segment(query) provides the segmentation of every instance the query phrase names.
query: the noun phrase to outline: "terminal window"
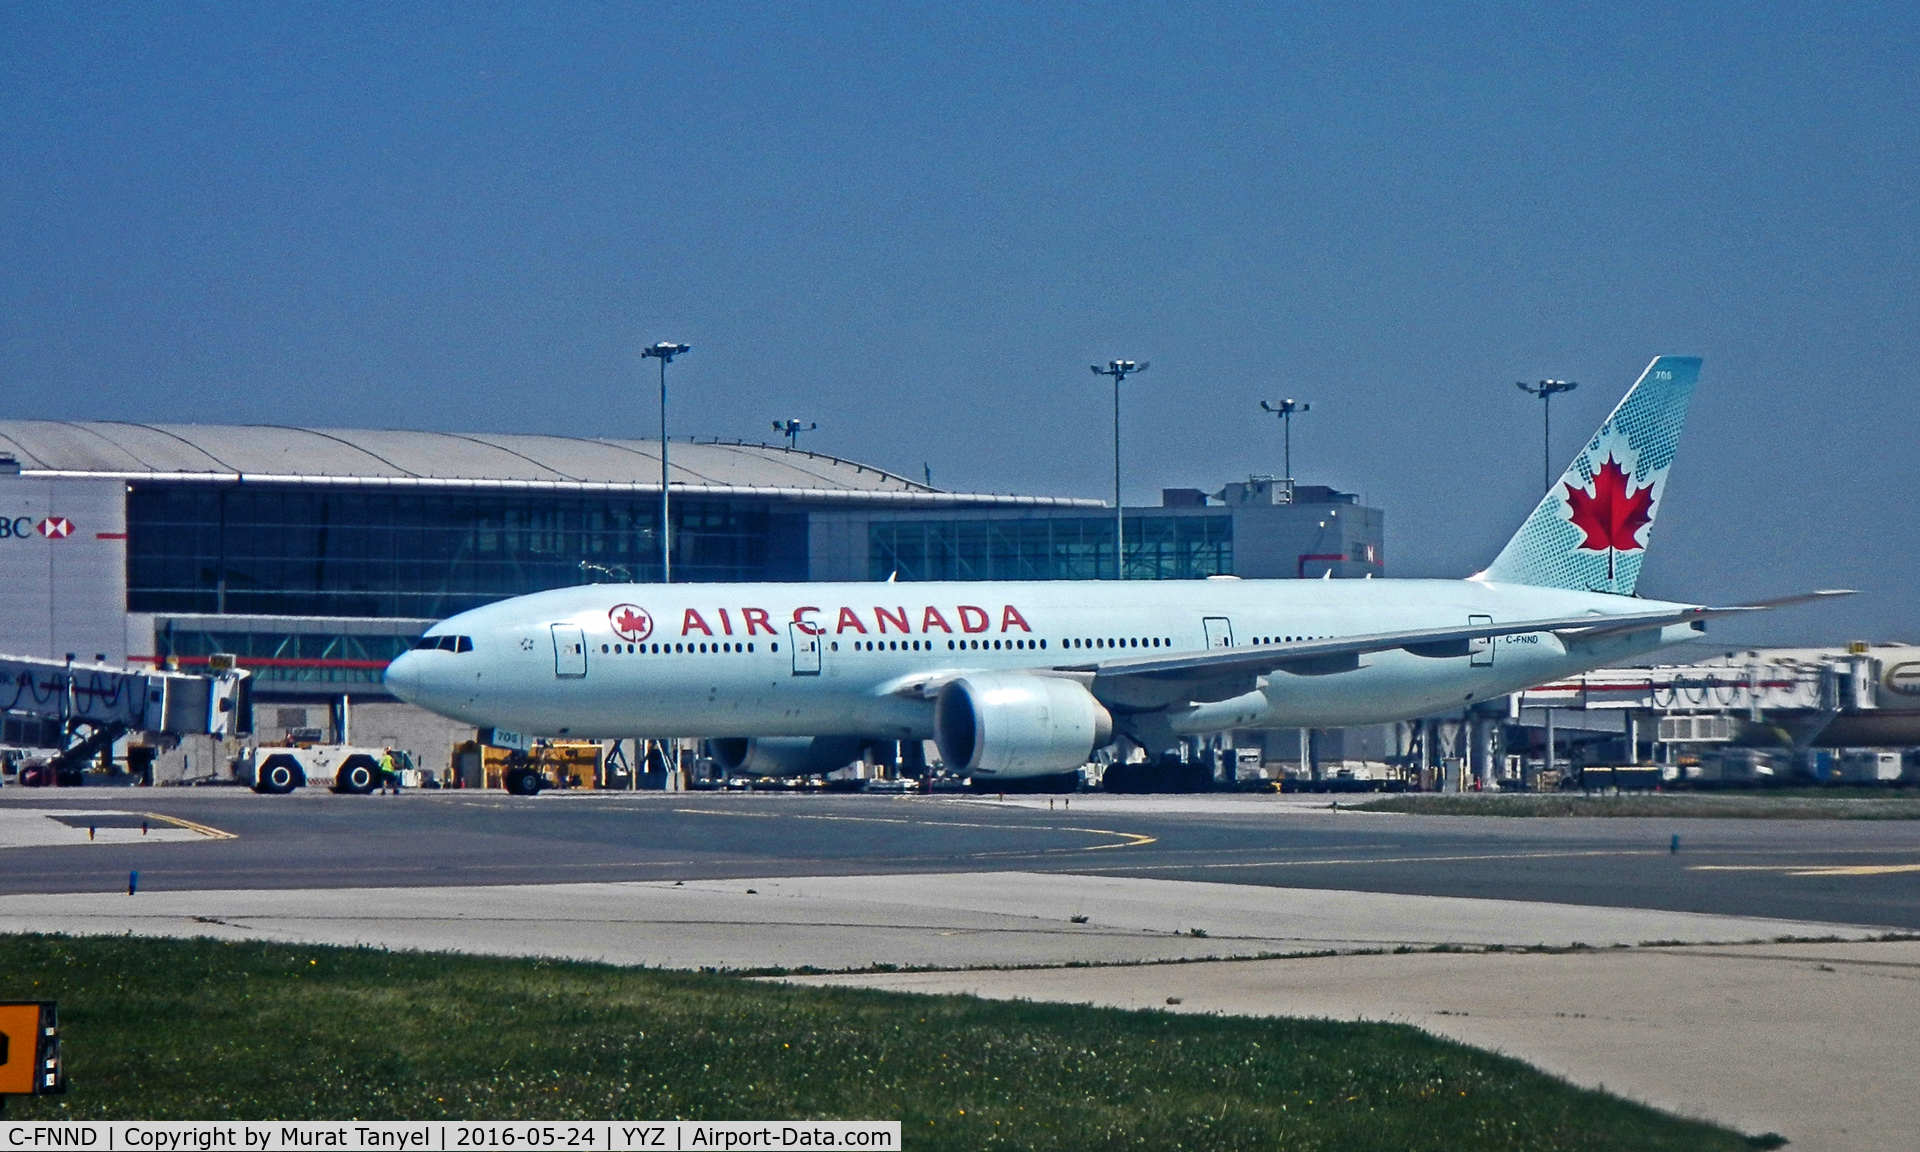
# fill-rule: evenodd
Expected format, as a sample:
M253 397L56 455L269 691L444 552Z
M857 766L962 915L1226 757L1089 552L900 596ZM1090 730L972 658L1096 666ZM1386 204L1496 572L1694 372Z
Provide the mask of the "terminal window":
M505 597L583 583L588 577L658 581L657 498L317 491L299 487L136 484L128 500L128 607L132 611L323 616L440 618ZM778 520L762 502L687 499L673 503L674 578L689 582L748 581L784 577L784 558L770 555L769 539Z
M869 578L876 580L1044 580L1111 579L1114 575L1114 524L1111 518L1053 518L928 521L876 521L869 524ZM1130 579L1191 579L1232 574L1232 519L1228 516L1143 516L1125 521L1126 576Z

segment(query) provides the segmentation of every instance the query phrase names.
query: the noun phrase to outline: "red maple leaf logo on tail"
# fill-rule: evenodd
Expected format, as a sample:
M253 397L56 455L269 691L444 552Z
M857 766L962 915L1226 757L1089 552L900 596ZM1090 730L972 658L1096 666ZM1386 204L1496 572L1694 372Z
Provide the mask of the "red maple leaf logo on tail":
M1634 489L1624 469L1610 456L1594 474L1591 489L1580 489L1570 483L1566 485L1570 522L1584 533L1580 549L1609 552L1641 550L1645 547L1638 537L1638 531L1652 521L1653 485Z

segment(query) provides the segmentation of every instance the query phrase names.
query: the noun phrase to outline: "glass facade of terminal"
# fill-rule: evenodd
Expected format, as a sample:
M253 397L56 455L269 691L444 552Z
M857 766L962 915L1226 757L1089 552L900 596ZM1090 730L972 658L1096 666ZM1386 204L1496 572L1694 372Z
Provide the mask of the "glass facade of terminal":
M657 497L497 492L457 494L283 487L136 484L128 499L128 608L138 612L438 618L510 596L598 580L658 581ZM805 579L806 513L777 511L763 501L684 498L673 501L674 578L686 582Z
M1073 517L969 519L872 522L868 527L868 578L875 580L1061 580L1113 579L1115 522L1111 517ZM1192 579L1233 573L1233 520L1228 514L1199 516L1131 515L1125 521L1125 551L1128 579Z

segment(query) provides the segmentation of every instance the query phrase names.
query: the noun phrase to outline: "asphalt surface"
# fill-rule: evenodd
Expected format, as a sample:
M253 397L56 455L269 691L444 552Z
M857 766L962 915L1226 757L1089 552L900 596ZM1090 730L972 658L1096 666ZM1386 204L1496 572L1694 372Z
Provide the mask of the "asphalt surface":
M549 794L529 800L469 791L357 797L312 790L277 798L233 788L5 791L0 811L26 809L92 810L172 816L228 835L157 843L112 839L0 850L0 893L124 892L129 871L139 870L142 890L406 887L1016 870L1631 907L1920 929L1920 821L1822 821L1433 817L1337 812L1278 798L1237 798L1197 812L1139 797L1120 805L1098 796L1061 809L938 797L679 793Z

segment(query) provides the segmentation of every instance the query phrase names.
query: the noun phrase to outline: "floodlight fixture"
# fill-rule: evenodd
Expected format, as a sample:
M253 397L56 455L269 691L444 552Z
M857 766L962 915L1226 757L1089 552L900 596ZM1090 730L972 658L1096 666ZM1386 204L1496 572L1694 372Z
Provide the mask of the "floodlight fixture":
M1538 397L1543 402L1543 488L1550 490L1552 486L1551 418L1550 413L1552 395L1571 391L1578 387L1578 382L1546 379L1531 385L1525 382L1516 382L1516 388Z
M1114 445L1114 490L1116 579L1126 579L1124 555L1124 518L1121 494L1121 430L1120 385L1128 376L1148 370L1150 362L1114 359L1104 368L1098 365L1090 366L1093 373L1113 378L1114 395L1113 441Z
M1291 467L1290 442L1291 419L1294 412L1304 412L1310 410L1310 403L1288 398L1274 404L1262 399L1260 403L1261 409L1280 418L1283 424L1284 458L1285 477L1290 487L1293 479Z
M772 422L773 429L778 433L787 437L790 443L790 449L797 450L797 437L800 432L818 429L816 422L803 423L797 419L791 419L783 420L776 420Z
M669 492L669 448L667 432L667 399L666 366L677 356L690 350L690 345L663 341L642 350L642 359L658 359L660 363L660 404L659 408L661 476L660 487L660 517L659 534L662 583L671 583L670 499Z

